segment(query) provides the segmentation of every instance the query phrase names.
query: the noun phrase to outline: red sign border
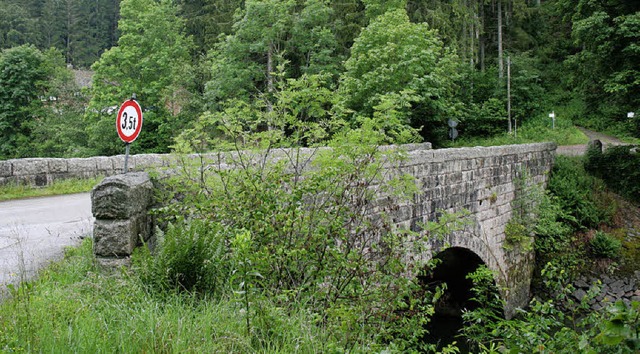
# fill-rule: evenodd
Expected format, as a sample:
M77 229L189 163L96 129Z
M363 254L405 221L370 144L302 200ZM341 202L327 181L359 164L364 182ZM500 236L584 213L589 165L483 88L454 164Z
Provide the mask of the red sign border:
M116 126L118 135L122 141L126 143L130 143L136 140L141 130L143 121L143 117L141 108L138 102L132 99L131 99L124 102L121 106L118 112L116 119ZM140 122L137 127L135 131L132 135L128 137L124 135L120 126L120 118L124 110L129 106L133 106L140 119Z

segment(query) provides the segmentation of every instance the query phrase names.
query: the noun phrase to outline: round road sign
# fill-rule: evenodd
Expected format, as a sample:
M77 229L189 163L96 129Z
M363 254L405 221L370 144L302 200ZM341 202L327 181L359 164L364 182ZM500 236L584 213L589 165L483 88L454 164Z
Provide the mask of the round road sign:
M124 102L120 108L117 115L116 124L117 131L120 139L126 143L131 143L137 138L141 130L143 119L142 111L140 106L135 100L131 99Z

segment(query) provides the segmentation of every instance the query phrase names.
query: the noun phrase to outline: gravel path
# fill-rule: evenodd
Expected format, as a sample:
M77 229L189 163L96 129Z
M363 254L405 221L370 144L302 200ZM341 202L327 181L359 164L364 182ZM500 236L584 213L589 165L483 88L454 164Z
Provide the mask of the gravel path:
M604 146L609 145L622 145L626 143L614 137L601 133L593 131L581 127L577 127L591 140L600 140ZM556 151L558 155L573 156L583 156L587 148L587 144L578 145L558 146Z

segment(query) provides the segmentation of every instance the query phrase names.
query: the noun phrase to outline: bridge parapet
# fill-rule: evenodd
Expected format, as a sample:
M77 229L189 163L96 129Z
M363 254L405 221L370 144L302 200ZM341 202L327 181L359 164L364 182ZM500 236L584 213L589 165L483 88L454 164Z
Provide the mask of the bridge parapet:
M124 173L124 155L116 155L114 156L101 156L85 158L31 158L0 160L0 186L10 184L28 185L39 187L50 185L53 181L75 178L91 178L101 176L109 176ZM132 171L139 171L152 170L163 167L169 167L184 159L189 160L197 160L201 158L212 161L218 157L217 153L181 155L169 154L140 154L130 156L128 167ZM403 145L404 149L408 151L431 149L431 143L422 143L420 144L409 144ZM285 153L286 149L277 149L276 152ZM311 149L301 149L305 151L311 151ZM383 148L391 148L391 146Z

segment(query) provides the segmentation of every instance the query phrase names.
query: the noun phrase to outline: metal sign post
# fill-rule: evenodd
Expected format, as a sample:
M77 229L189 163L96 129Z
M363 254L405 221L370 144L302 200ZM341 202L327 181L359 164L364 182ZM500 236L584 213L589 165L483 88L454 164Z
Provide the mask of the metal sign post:
M125 175L128 171L128 163L130 148L130 143L126 143L125 155L124 166L124 173Z
M552 113L549 114L549 116L552 120L552 129L555 129L555 113L553 110Z
M120 138L125 144L126 148L125 150L124 173L128 173L128 162L130 150L130 144L138 137L142 127L143 121L142 109L135 99L136 97L135 92L131 98L123 103L119 109L116 121L116 126L117 132Z

